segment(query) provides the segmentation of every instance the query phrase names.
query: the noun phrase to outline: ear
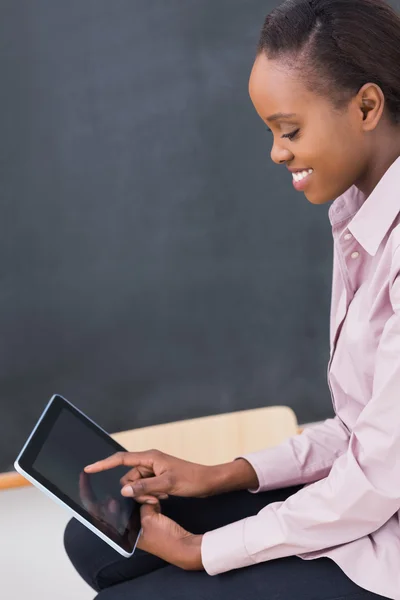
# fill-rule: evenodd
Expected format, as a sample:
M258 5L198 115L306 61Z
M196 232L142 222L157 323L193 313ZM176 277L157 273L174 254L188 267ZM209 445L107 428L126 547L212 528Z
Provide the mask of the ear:
M371 83L367 83L360 88L357 97L357 102L361 113L364 130L371 131L376 128L382 116L385 104L385 100L384 95L381 89L377 84Z

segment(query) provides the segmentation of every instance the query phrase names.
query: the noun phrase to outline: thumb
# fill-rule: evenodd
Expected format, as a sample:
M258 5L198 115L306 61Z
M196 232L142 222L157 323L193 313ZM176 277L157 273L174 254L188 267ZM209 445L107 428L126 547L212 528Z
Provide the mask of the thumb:
M166 474L162 474L164 475L140 479L124 486L121 491L123 496L138 497L148 495L153 495L157 493L168 493L170 490L170 485Z
M145 503L141 505L140 510L140 514L142 522L146 517L148 519L155 516L156 514L160 514L161 512L161 507L159 502L155 503L157 504L149 504Z

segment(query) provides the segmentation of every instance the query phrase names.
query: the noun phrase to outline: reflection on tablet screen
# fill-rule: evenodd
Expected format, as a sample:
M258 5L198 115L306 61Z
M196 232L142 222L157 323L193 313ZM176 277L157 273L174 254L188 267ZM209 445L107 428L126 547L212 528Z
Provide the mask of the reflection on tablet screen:
M34 469L51 482L64 494L71 500L86 510L95 520L99 528L106 532L110 529L123 535L127 528L133 509L132 499L123 497L120 492L121 488L120 479L127 471L127 467L119 467L96 474L87 474L83 470L86 465L115 453L115 448L78 419L68 409L62 409L45 443L39 452L33 464Z

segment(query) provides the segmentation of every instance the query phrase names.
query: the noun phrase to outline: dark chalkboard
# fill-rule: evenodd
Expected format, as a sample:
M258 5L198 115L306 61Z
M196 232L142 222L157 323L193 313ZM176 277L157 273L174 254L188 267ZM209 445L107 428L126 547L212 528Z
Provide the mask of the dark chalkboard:
M329 317L332 258L332 235L326 205L315 206L293 189L290 173L270 160L271 138L256 113L248 95L248 80L263 19L275 4L264 0L68 0L2 0L0 23L1 126L0 313L0 470L8 470L27 435L53 392L64 395L110 431L268 405L285 404L295 409L299 422L320 420L334 414L325 375L329 354Z

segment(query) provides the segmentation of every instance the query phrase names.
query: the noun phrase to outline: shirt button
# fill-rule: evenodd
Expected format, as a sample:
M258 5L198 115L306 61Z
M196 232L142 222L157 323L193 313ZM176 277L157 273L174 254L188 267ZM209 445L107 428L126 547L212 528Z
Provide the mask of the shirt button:
M358 257L359 256L359 252L355 251L357 252L353 252L351 255L352 258L354 259Z
M351 239L353 237L351 233L348 233L344 235L344 239L347 240Z

